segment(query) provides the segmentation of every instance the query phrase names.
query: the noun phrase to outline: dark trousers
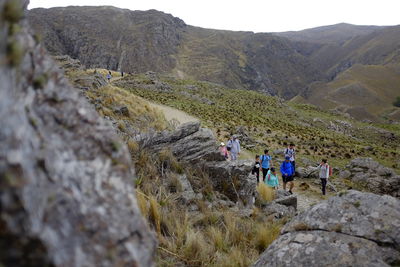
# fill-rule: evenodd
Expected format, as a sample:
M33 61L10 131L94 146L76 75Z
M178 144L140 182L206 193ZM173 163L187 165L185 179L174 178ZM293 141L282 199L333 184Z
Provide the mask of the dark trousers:
M262 176L263 174L262 180L265 181L265 179L269 170L269 168L265 169L266 168L262 168Z
M260 171L259 169L253 169L252 172L252 174L256 176L257 180L257 183L259 181L259 177Z
M326 178L320 178L322 187L322 194L324 195L326 194L326 190L327 180Z

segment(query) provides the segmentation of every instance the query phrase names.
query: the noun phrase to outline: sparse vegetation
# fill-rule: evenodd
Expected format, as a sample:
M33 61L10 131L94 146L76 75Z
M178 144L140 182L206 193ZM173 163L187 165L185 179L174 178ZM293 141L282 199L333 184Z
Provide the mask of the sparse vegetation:
M2 15L4 20L9 22L12 23L17 23L23 16L24 12L22 8L22 4L21 4L20 0L9 0L4 4L3 8L3 12Z
M159 80L169 85L170 91L161 91L147 87L151 84L151 79L145 75L132 75L114 83L115 85L124 88L128 91L152 101L179 109L201 119L205 126L215 129L219 139L223 141L240 126L244 126L251 137L265 145L254 147L252 152L260 154L266 145L271 151L281 148L290 141L296 143L298 148L298 154L313 161L318 161L322 155L327 157L332 166L345 166L349 159L362 156L375 158L383 164L392 167L395 157L390 153L400 154L400 149L396 144L400 137L400 127L395 125L373 124L364 123L344 117L334 112L326 111L313 105L290 103L281 103L278 98L263 95L253 91L235 90L211 83L177 79L166 76L160 76ZM341 131L336 131L329 128L331 123L338 123L337 121L349 122L351 128ZM392 140L382 137L381 129L393 132L397 138ZM372 146L372 150L365 151L365 146ZM213 105L205 103L208 99ZM265 111L260 113L260 109Z
M24 55L24 50L20 44L15 40L10 40L7 45L7 60L10 65L15 67L19 65L20 65L21 62Z

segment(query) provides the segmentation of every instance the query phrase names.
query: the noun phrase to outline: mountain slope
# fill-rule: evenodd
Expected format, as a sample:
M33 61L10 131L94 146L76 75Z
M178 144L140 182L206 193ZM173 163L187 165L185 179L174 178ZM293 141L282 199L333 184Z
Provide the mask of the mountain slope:
M339 75L332 81L328 83L316 83L311 86L307 100L311 103L328 109L335 108L348 113L358 119L364 119L377 120L379 115L393 112L400 109L392 106L394 100L393 96L399 94L400 76L398 72L390 66L370 65L364 65L356 64L344 72Z
M285 37L294 41L305 42L317 43L321 44L336 43L342 43L354 37L355 36L359 36L369 34L376 30L384 28L385 27L373 26L363 26L355 25L344 23L319 27L297 31L290 31L286 32L274 33L278 36Z
M88 67L100 67L129 72L142 73L150 70L159 72L172 73L180 76L221 83L234 88L242 88L260 91L288 98L295 96L299 90L303 90L310 82L321 79L323 76L306 57L296 52L291 42L284 38L277 37L271 34L256 34L249 32L220 31L200 28L189 26L179 19L167 14L153 10L147 11L132 11L119 9L111 7L67 7L65 8L37 9L31 10L28 15L30 22L37 32L43 36L44 42L50 52L54 54L66 54L78 59Z

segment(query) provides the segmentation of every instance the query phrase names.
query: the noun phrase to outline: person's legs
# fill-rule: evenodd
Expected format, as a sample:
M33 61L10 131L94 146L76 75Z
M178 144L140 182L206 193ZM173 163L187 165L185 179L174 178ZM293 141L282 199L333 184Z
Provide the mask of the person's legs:
M326 189L327 179L325 178L320 178L322 187L322 194L325 195L326 193Z
M283 186L283 190L287 191L286 190L286 182L287 176L283 175L282 176Z
M268 169L262 168L262 180L264 183L268 172Z
M237 158L237 154L233 152L231 152L231 160L236 160Z
M294 187L293 176L289 176L287 179L289 184L289 193L293 194L291 193L293 193L292 190Z

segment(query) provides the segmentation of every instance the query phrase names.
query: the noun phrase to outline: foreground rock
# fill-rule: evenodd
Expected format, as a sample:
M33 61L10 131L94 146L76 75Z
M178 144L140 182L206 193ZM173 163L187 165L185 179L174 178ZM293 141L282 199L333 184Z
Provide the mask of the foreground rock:
M0 265L9 266L152 266L156 243L155 237L148 229L137 206L133 184L130 158L126 148L111 129L78 95L75 89L70 87L54 63L27 33L25 24L18 34L8 32L11 23L16 24L19 18L16 14L22 12L17 5L18 1L0 1L0 10L14 11L13 15L0 16L0 81L0 246ZM28 1L21 1L26 8Z
M350 162L346 169L339 174L340 177L347 178L366 187L370 191L374 193L381 194L387 194L391 195L395 197L400 197L400 176L395 173L393 169L387 168L370 158L356 158Z
M389 196L381 196L370 193L363 193L356 191L349 191L319 204L299 215L283 228L281 236L271 244L269 248L264 252L253 266L293 266L293 262L298 266L384 266L395 265L400 262L400 200Z

